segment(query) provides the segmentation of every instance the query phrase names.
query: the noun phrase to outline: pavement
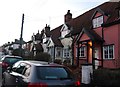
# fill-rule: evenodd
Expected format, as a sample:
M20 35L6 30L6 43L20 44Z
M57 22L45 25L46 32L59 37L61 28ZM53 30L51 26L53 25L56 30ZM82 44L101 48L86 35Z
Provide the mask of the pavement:
M0 87L1 87L2 83L2 78L0 74Z
M2 71L0 67L0 87L1 87L2 81Z

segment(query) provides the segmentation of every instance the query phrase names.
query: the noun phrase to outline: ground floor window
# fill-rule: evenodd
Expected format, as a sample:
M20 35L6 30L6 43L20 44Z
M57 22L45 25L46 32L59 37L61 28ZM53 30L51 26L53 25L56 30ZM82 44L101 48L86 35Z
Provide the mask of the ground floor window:
M84 46L82 47L80 47L79 50L79 57L85 57L85 53L86 47ZM78 48L76 48L76 58L78 55Z
M69 49L67 48L63 50L63 57L65 58L69 58L70 54Z
M85 57L85 46L84 46L80 48L80 57Z
M60 47L56 48L56 57L62 57L62 48L58 48Z
M51 56L53 59L54 55L54 47L52 46L53 47L48 47L48 52Z
M106 59L113 59L114 57L114 45L106 45L108 46L104 46L103 49L103 58Z

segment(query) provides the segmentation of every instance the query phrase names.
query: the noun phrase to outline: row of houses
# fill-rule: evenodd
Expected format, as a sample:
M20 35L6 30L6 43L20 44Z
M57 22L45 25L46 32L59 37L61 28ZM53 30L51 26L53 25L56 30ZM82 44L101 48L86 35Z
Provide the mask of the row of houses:
M54 60L59 59L63 61L70 60L72 65L82 66L81 65L81 64L88 63L93 64L94 68L102 67L111 68L120 68L120 35L120 2L106 2L86 12L75 18L72 18L72 14L69 9L67 13L67 14L64 15L64 24L62 24L54 29L50 29L50 26L46 24L45 28L42 31L32 35L31 41L30 41L25 44L25 48L28 50L33 52L35 56L38 53L43 51L48 53L51 55L52 61L56 61Z

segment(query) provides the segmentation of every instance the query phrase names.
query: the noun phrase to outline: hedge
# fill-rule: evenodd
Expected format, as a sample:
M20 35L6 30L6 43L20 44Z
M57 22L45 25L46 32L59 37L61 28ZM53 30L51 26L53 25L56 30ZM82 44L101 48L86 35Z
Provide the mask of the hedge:
M111 87L109 86L116 87L120 87L120 69L109 69L103 68L105 69L100 69L94 70L93 75L93 81L94 85L106 87L106 86L109 87L107 86Z

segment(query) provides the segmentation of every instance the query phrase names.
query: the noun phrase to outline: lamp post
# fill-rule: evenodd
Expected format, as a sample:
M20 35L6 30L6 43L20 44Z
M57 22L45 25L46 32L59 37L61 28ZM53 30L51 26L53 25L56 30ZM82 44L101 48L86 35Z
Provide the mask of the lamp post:
M22 23L21 28L20 41L20 56L22 56L22 50L23 38L22 39L23 34L23 30L24 18L24 13L22 16Z

